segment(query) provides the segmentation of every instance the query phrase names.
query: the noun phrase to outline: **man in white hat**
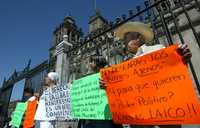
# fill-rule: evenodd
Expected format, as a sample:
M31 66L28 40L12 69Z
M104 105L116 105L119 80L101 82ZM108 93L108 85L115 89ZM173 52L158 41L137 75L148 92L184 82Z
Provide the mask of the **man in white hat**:
M45 97L43 96L45 96L44 91L43 92L43 93L40 98L38 107L36 112L35 119L35 120L39 121L39 128L55 128L55 120L53 119L47 118L46 115L45 101ZM45 79L45 84L44 82L43 91L44 90L48 90L50 87L55 86L58 84L59 78L58 73L54 72L50 72Z
M153 42L154 36L152 29L146 24L139 22L128 22L117 29L115 35L116 33L116 36L124 41L127 55L126 54L125 60L138 57L157 50L161 50L159 49L166 47L160 44L152 45L151 44L152 40ZM184 62L187 63L190 59L192 55L187 45L179 45L178 50L177 48L178 53L182 56ZM162 128L181 128L181 125L169 125L167 126L159 126ZM100 87L103 89L107 88L106 87L106 83L102 80L100 80ZM155 126L132 126L135 128L139 127L140 128L152 128Z
M119 27L116 31L116 36L119 38L124 40L125 46L127 50L129 57L131 58L144 55L151 52L158 50L165 47L161 44L151 45L154 38L154 35L152 30L149 26L149 25L139 22L129 22ZM177 50L181 56L182 56L184 61L187 62L189 61L192 55L187 45L182 45L180 44ZM129 56L132 55L131 57Z

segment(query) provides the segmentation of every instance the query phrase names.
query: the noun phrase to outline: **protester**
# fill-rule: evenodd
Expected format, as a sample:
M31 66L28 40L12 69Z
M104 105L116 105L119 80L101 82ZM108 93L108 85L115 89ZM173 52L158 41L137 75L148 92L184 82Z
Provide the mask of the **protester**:
M120 125L114 124L112 120L90 120L86 119L88 120L79 120L79 123L78 128L124 128ZM91 74L98 73L102 67L103 69L107 64L107 63L106 59L102 56L98 55L93 55L95 56L90 57L89 64L90 69L91 67L91 72L88 74Z
M126 60L138 57L138 56L142 56L148 53L165 48L162 44L151 45L151 43L154 37L153 35L154 35L152 30L148 25L138 22L129 22L119 27L116 31L116 36L119 38L124 40L125 47L126 51L128 54L126 55L124 60ZM190 59L192 55L187 45L179 45L177 51L182 57L184 62L187 63ZM181 125L169 125L167 126L160 126L160 128L181 128ZM106 87L106 83L101 78L100 83L100 87L103 89L107 88ZM133 126L131 127L138 128L152 128L155 126Z
M33 89L29 88L25 88L24 90L22 102L31 102L38 101L36 95L35 97ZM16 126L12 126L11 122L10 124L11 118L9 118L6 125L3 127L14 127ZM21 128L23 128L24 116L26 115L24 115L21 122L20 127Z
M22 102L28 102L29 100L31 98L32 101L35 99L33 98L33 93L34 93L33 89L30 88L26 88L24 89L24 93L23 93L23 99L22 99ZM21 122L21 121L20 128L23 128L24 115ZM9 125L7 127L15 127L10 124L10 126ZM11 121L11 119L8 122ZM31 97L32 97L32 98ZM9 123L8 124L9 124Z
M50 87L56 86L58 84L59 78L58 74L55 72L50 72L45 79L45 83L43 87L44 90L43 89L43 93L40 98L38 107L36 112L35 119L36 120L40 121L39 122L40 128L55 128L55 120L48 120L46 117L46 111L44 99L45 97L44 91L49 89L50 89Z

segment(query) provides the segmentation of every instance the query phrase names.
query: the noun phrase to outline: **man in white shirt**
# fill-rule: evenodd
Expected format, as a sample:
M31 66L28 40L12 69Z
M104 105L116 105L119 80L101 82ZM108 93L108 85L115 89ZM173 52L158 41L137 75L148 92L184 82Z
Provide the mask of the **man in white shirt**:
M123 39L125 44L126 52L128 52L127 57L126 55L125 60L138 57L138 56L142 56L148 53L150 53L154 51L161 50L159 49L164 48L166 47L160 44L152 45L151 46L152 39L153 41L154 35L152 29L147 25L143 23L137 22L129 22L119 27L116 31L116 36L121 39ZM190 59L192 55L187 45L179 45L178 50L177 48L178 53L182 56L184 62L187 63ZM161 128L181 128L181 125L164 125L162 126L158 126ZM102 80L100 80L100 87L103 89L107 88L106 87L106 83ZM134 128L152 128L155 126L143 126L139 125L141 126L131 126Z
M39 122L40 128L55 128L55 119L47 118L46 115L45 99L45 93L49 91L47 90L51 88L49 87L56 86L59 80L59 77L57 73L55 72L50 72L45 79L45 84L44 88L45 88L47 89L43 91L43 93L40 98L38 107L36 112L35 119L36 120L40 121Z

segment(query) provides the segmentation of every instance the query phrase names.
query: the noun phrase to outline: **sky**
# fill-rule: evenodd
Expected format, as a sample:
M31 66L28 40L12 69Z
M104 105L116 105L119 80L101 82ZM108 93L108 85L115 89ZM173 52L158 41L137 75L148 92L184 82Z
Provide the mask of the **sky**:
M48 50L52 41L52 33L57 26L62 23L65 16L71 15L75 19L77 26L82 28L85 33L87 33L89 28L88 23L90 16L94 15L95 11L94 0L0 0L0 59L0 88L3 81L4 75L7 79L13 72L15 68L18 71L23 69L27 64L29 59L33 60L32 61L31 68L39 64L48 58ZM135 6L139 5L143 5L144 0L96 0L96 6L100 11L103 16L110 21L114 21L116 17L120 16L123 14L128 14L128 10L132 9L135 10ZM23 82L18 82L14 88L11 99L13 100L21 98L21 94L23 89Z

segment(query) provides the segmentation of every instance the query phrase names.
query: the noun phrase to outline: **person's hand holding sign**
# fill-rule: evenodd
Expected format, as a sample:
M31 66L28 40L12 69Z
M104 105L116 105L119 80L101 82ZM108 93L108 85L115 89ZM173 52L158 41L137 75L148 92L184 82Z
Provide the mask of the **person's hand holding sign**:
M178 47L177 52L178 50L179 55L181 55L183 59L183 62L187 64L191 58L192 56L192 54L188 46L189 45L184 44L180 44Z
M99 81L99 85L101 89L106 89L106 82L102 79L100 77Z

